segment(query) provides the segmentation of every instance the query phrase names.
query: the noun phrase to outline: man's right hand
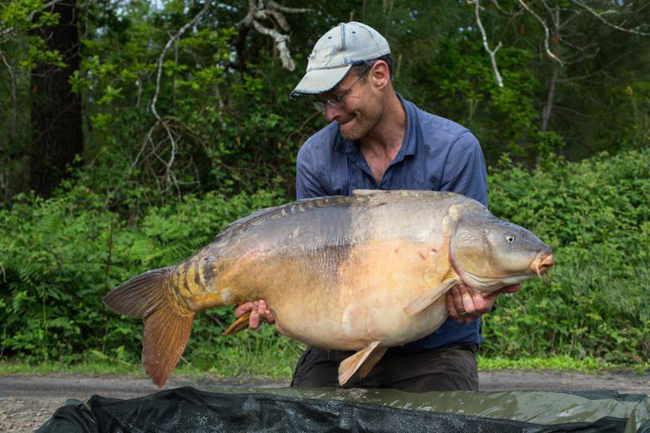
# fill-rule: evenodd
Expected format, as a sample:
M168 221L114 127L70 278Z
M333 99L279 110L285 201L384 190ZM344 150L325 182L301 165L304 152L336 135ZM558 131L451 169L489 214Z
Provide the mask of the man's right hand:
M250 312L249 327L253 329L258 329L261 323L267 322L268 323L274 323L275 320L271 311L267 309L267 305L265 300L257 300L259 301L249 302L239 305L235 311L235 314L238 318L248 312Z

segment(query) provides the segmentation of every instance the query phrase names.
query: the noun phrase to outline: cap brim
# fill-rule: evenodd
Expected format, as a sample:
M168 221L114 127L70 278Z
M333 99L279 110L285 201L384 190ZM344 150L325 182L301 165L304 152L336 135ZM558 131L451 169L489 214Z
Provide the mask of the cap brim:
M291 93L291 96L297 96L303 94L320 94L332 90L345 76L352 66L351 64L340 68L323 69L308 71Z

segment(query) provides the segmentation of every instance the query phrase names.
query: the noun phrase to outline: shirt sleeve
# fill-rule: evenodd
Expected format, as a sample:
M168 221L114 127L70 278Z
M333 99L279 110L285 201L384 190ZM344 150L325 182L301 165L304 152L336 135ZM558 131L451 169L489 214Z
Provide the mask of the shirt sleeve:
M441 191L449 191L459 193L478 201L487 207L487 173L486 166L482 151L479 143L475 136L468 131L465 131L457 136L452 145L446 160L442 177L441 187Z
M297 155L296 168L296 196L297 200L309 198L326 196L328 195L317 173L318 172L315 159L309 148L309 141L302 146Z

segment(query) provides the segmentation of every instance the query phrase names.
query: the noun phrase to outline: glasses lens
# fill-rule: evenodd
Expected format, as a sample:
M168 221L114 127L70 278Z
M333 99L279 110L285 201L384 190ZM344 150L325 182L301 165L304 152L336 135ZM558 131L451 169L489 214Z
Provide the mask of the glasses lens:
M315 110L316 110L321 113L325 113L325 102L320 99L316 96L311 97L311 104Z
M315 110L319 112L324 114L325 112L325 106L323 102L317 101L318 102L313 102L313 106Z

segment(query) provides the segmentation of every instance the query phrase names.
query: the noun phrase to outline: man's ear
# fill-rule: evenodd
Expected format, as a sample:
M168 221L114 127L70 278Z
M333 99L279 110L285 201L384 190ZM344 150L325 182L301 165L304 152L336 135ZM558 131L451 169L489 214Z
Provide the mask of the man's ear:
M387 63L382 60L377 60L374 64L369 72L369 77L371 82L377 89L381 90L390 84L390 71Z

